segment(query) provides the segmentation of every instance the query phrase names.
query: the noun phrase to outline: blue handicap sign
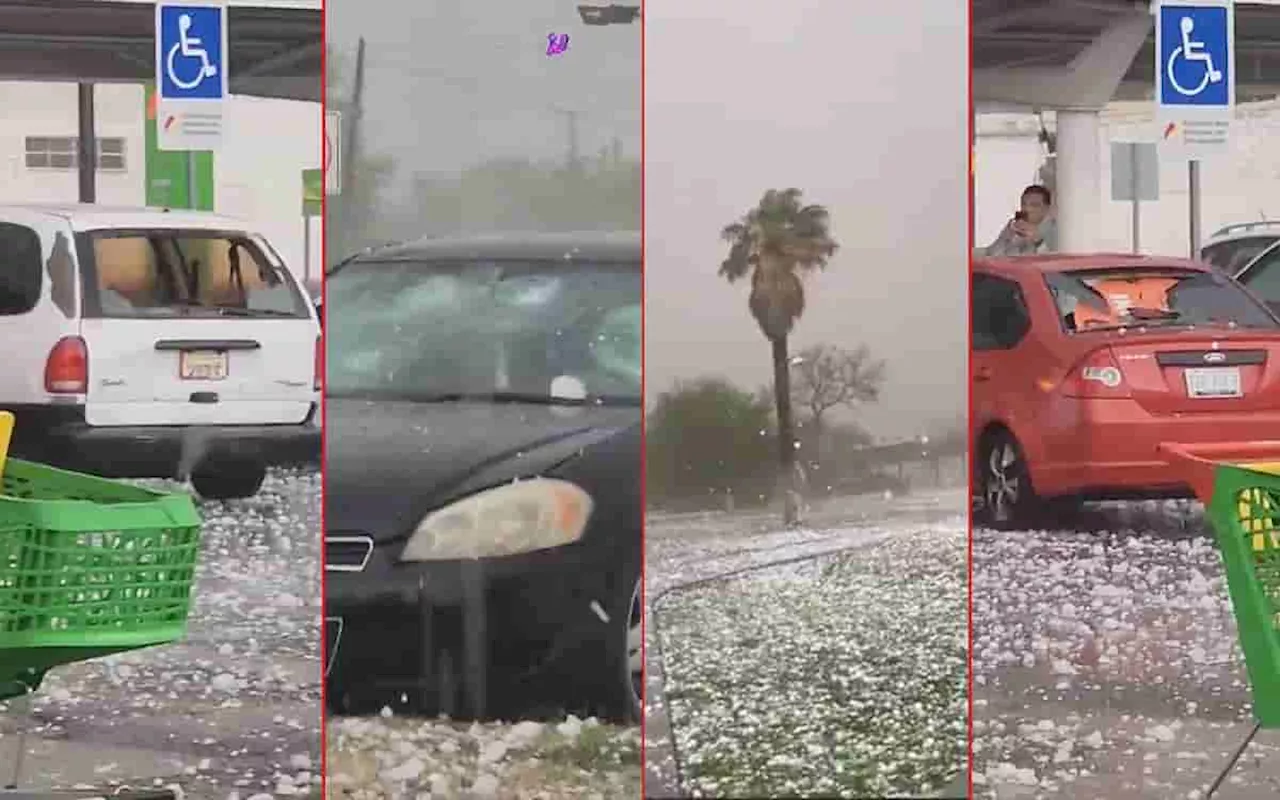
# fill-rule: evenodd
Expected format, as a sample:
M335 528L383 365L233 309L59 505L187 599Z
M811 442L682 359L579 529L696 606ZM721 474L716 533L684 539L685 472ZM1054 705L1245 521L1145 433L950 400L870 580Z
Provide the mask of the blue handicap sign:
M1230 12L1228 6L1218 5L1192 6L1161 5L1157 23L1160 27L1157 83L1160 105L1209 108L1228 108L1231 102L1232 60L1229 46Z
M226 83L226 55L223 51L224 35L224 7L220 5L182 5L158 5L156 26L157 48L157 83L160 97L167 99L223 100Z

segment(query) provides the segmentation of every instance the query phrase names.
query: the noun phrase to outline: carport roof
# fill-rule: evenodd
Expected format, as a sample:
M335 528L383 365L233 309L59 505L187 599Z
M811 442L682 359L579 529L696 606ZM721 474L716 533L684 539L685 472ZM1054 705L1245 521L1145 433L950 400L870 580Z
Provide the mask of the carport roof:
M0 80L59 81L89 81L101 83L142 83L154 79L154 3L125 0L0 0ZM319 2L228 3L231 93L321 102L321 75L324 44L322 14Z
M973 0L973 69L1065 66L1109 26L1114 16L1147 7L1148 3L1127 0ZM1237 92L1240 101L1272 97L1280 93L1280 5L1236 2ZM1153 82L1154 32L1133 62L1116 99L1136 99L1150 97Z

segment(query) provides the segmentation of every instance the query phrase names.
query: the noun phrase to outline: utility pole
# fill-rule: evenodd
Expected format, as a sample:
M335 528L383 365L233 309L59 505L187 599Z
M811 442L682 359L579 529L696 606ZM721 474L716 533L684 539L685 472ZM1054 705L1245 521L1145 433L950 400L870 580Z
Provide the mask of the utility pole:
M334 228L338 242L337 255L340 259L350 253L353 240L358 241L362 224L362 217L367 211L356 196L358 179L356 164L359 158L363 110L363 96L365 80L365 65L366 41L361 36L358 41L350 105L342 119L345 126L343 144L345 152L341 153L341 195L332 199L338 200L338 223Z
M556 107L552 109L554 113L564 116L567 120L568 130L568 145L566 166L571 170L576 171L580 165L578 127L579 111Z
M351 101L346 118L348 126L346 144L346 151L342 160L343 169L342 184L344 194L351 194L355 172L354 165L359 153L359 142L363 108L363 95L365 79L365 64L366 42L361 36L358 41Z

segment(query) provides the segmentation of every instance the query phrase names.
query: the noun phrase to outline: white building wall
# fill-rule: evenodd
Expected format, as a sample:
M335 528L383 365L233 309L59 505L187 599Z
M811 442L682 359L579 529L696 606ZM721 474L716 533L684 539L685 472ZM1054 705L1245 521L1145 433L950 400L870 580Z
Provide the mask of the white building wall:
M1205 239L1223 225L1266 218L1280 220L1280 103L1272 102L1240 107L1231 152L1202 162L1202 235ZM1039 126L1031 116L989 115L979 118L975 155L975 238L979 247L990 242L1015 209L1021 187L1034 181L1044 150L1034 137ZM1110 141L1155 141L1157 137L1151 104L1116 104L1105 114L1101 180L1100 249L1128 252L1131 234L1131 204L1110 200ZM1187 162L1167 160L1162 163L1160 200L1142 205L1142 251L1151 254L1186 256L1189 246Z
M297 276L305 275L301 170L320 166L322 113L320 104L235 96L226 104L224 149L215 156L215 210L251 221L265 233ZM29 136L77 136L77 91L74 84L0 82L0 199L0 203L75 203L78 199L78 179L75 170L28 169L25 164L25 139ZM97 201L105 205L141 206L145 201L144 90L142 86L103 84L95 88L97 136L124 138L126 169L122 172L98 172ZM319 247L323 239L320 220L313 220L311 228L311 275L318 276L322 268Z

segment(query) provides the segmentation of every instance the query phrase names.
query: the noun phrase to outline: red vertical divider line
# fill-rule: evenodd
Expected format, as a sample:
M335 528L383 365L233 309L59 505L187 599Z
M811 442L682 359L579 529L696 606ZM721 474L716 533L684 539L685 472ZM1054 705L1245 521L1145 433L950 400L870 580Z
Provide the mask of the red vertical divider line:
M324 445L327 416L325 409L325 398L327 350L319 365L321 390L319 398L321 432L320 475L321 496L320 515L320 555L321 623L319 627L321 679L320 694L320 746L321 796L328 798L327 723L327 701L324 671L327 661L325 627L326 586L327 580L324 539L327 498L327 449ZM321 275L321 347L327 347L325 318L327 314L325 267L327 263L327 194L323 170L326 166L324 153L327 146L327 59L328 23L325 9L327 2L321 1L322 28L321 73L321 162L322 166L321 225L322 234L319 248Z
M967 211L968 222L965 286L963 294L966 304L966 374L966 419L968 444L964 474L966 491L970 494L967 511L967 623L968 631L967 666L968 715L967 750L967 794L971 799L974 795L974 736L975 726L974 709L974 594L973 505L972 494L975 445L972 423L973 403L970 356L972 352L972 320L971 279L974 248L976 151L975 146L975 109L973 91L973 10L971 1L968 6L968 18L965 32L968 37L967 52L967 113L967 151L968 188Z
M647 5L641 8L640 21L641 52L640 56L641 112L640 116L641 126L640 158L641 170L641 310L641 395L642 399L640 479L641 513L641 585L640 590L641 612L641 659L642 667L640 723L641 751L641 797L646 798L647 750L646 723L648 703L647 690L648 686L647 635L648 620L647 585L647 537L646 533L647 499L646 483L647 467L647 370L646 366L647 348L646 327L647 323L646 228L645 221L646 211L645 196L646 174L646 89L645 82Z

